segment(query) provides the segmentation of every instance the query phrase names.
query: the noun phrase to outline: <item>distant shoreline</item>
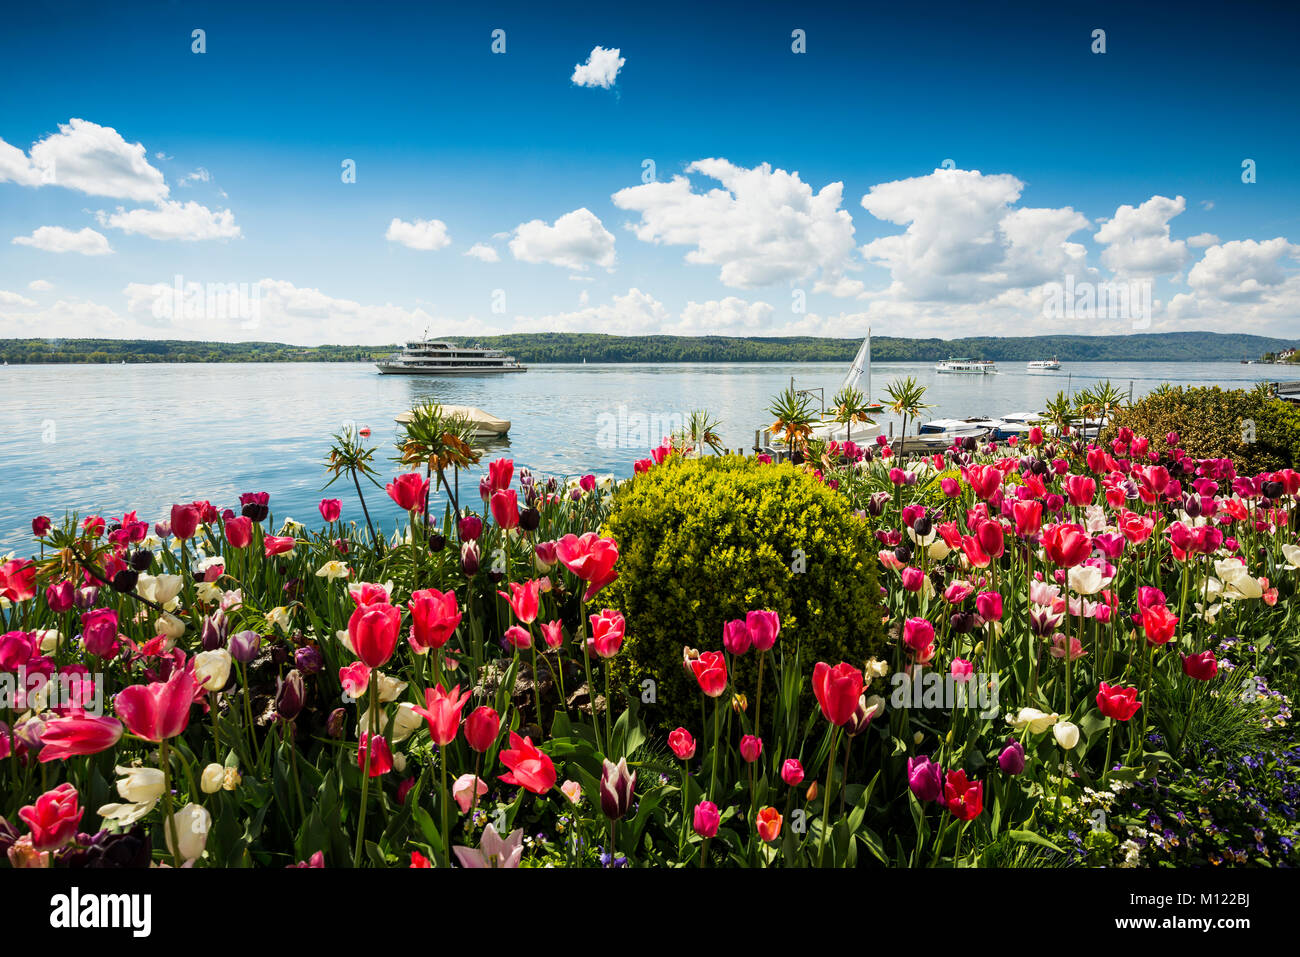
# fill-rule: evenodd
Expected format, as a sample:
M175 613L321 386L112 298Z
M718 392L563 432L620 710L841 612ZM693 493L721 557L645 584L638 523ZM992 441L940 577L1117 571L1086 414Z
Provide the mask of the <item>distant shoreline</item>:
M948 340L872 337L873 362L936 362L956 355L1010 364L1054 357L1063 362L1256 362L1294 347L1293 341L1253 335L1203 332L1184 332L1105 336L976 337ZM534 333L477 337L445 337L456 344L476 343L506 352L531 365L559 364L851 362L862 340L807 337L755 337L615 336L585 333ZM20 365L288 362L373 362L399 349L397 345L351 346L300 346L270 342L213 342L168 340L52 339L0 339L0 363Z

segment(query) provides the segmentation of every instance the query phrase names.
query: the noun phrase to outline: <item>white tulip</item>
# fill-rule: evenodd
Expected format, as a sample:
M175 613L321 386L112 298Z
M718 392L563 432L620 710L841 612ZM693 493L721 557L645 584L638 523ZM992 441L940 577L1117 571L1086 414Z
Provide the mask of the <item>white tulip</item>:
M1055 713L1048 714L1037 709L1027 707L1021 709L1013 716L1007 716L1006 721L1018 731L1028 727L1031 733L1040 733L1046 730L1057 722L1059 715Z
M225 769L221 764L211 763L204 768L201 777L201 788L204 793L212 794L222 789L225 778Z
M1059 745L1066 751L1072 750L1078 743L1080 735L1079 727L1068 721L1058 721L1053 727L1053 733Z
M199 805L190 802L173 815L170 821L164 822L164 831L166 843L169 852L180 857L185 862L196 860L203 855L211 822L211 816L208 811ZM173 846L173 822L179 847Z
M194 656L195 675L201 688L209 692L221 691L228 682L232 664L232 656L227 649L215 649L217 650L201 652Z
M186 632L185 622L169 612L162 612L155 622L155 633L173 640L180 639Z
M133 803L144 803L156 801L162 796L165 788L165 777L162 770L148 767L125 767L119 766L114 769L120 777L116 784L119 795L127 801Z
M1088 595L1095 594L1103 588L1104 578L1101 569L1094 565L1080 565L1069 568L1068 579L1069 587L1076 593L1080 595Z

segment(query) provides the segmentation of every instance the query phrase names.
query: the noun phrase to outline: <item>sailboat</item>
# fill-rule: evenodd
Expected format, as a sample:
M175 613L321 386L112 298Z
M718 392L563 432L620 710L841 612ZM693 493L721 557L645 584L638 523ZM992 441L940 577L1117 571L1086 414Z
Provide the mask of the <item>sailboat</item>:
M870 328L839 388L839 392L849 388L860 390L866 399L866 410L869 415L878 415L884 412L882 404L870 401L871 375L871 332ZM822 421L812 427L811 437L825 441L843 442L850 439L860 441L878 432L880 428L876 422L860 422L842 423L825 416Z

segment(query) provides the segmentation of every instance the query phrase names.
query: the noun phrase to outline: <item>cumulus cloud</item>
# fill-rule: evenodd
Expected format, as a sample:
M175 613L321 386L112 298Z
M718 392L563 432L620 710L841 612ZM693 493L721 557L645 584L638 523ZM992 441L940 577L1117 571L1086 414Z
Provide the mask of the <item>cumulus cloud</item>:
M46 308L34 309L21 305L8 306L0 301L0 320L9 335L20 338L34 337L47 338L70 337L129 337L140 332L112 308L85 300L60 300Z
M413 249L428 251L444 248L451 243L446 223L437 219L421 220L417 219L409 223L395 217L389 225L385 235L386 240L399 243Z
M660 332L673 316L666 306L650 294L633 287L624 296L614 295L610 302L573 311L535 317L519 316L514 319L513 332L598 332L616 335L634 335Z
M42 292L52 290L54 287L52 283L43 279L36 279L28 283L28 288L33 291Z
M1192 248L1203 248L1219 244L1220 240L1218 236L1209 232L1205 232L1188 238L1186 241L1188 246Z
M35 301L29 298L10 291L0 289L0 307L7 306L28 306L33 307L37 305Z
M726 297L719 300L710 300L703 302L689 301L683 309L678 322L665 330L673 334L688 335L755 335L766 329L771 323L775 310L770 304L760 301L750 302L738 297Z
M674 176L670 182L656 182L620 190L611 197L617 207L640 214L640 221L632 226L635 236L648 243L694 246L685 256L688 263L720 266L720 280L730 287L749 288L809 278L821 273L838 275L851 266L855 232L848 212L840 208L843 183L830 183L817 192L795 172L775 169L765 163L749 170L722 159L703 159L690 164L686 170L718 181L723 188L695 193L687 176Z
M105 255L112 252L107 238L102 234L88 227L75 232L58 226L43 226L34 230L30 236L19 236L12 239L13 244L24 245L47 251L60 253L73 252L91 256Z
M1094 235L1095 241L1104 246L1101 256L1102 263L1110 270L1123 276L1153 276L1173 274L1182 268L1189 258L1186 241L1171 239L1170 220L1185 210L1186 202L1183 196L1172 198L1156 195L1136 207L1122 204L1112 218L1105 222Z
M1265 241L1241 240L1211 246L1188 274L1188 285L1199 295L1226 302L1259 302L1294 276L1283 268L1284 260L1300 258L1300 247L1280 237Z
M500 261L500 257L498 251L494 248L482 243L476 243L467 250L463 255L475 258L486 263L495 263Z
M159 240L201 241L206 240L240 238L242 229L234 223L234 214L228 209L214 211L194 201L183 203L175 201L162 201L155 209L139 208L127 211L121 207L114 213L99 212L96 217L100 225L118 229L128 234L136 234Z
M614 84L619 72L626 62L620 55L620 48L607 49L600 46L594 47L585 63L576 65L571 78L572 83L578 86L610 89Z
M59 126L59 131L33 144L28 155L0 139L0 181L8 180L29 186L56 185L93 195L143 202L158 202L166 198L169 191L161 172L149 164L144 145L126 141L115 129L77 118Z
M592 264L607 269L612 269L615 263L615 238L603 225L598 217L587 208L583 207L560 216L552 226L541 220L534 220L518 225L508 246L515 259L531 263L547 263L579 271L586 271Z

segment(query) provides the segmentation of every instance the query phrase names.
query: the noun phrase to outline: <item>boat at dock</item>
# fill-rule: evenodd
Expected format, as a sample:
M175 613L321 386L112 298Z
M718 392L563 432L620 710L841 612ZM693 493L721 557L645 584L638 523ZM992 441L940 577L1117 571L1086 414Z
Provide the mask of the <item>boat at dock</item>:
M441 405L440 409L443 415L451 417L460 417L468 420L474 428L475 438L486 439L498 438L508 434L512 422L497 417L476 407L456 405ZM395 417L395 421L400 424L409 423L413 417L413 412L402 412Z
M381 374L395 374L439 376L518 372L526 371L527 367L502 351L474 346L458 346L443 340L429 340L427 336L422 340L408 342L401 352L392 354L375 364Z
M938 363L935 368L936 372L943 374L957 374L986 375L999 373L993 360L979 360L963 357L952 357Z

